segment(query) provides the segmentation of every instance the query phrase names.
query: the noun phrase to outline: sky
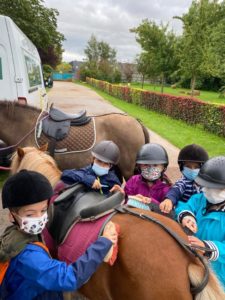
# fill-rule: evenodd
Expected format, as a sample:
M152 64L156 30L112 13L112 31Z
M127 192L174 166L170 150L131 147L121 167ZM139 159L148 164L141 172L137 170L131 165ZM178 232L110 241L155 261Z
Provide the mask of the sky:
M163 23L169 23L170 28L174 30L175 33L179 34L183 31L181 21L173 19L173 16L181 16L187 11L191 4L192 0L45 0L45 5L50 8L55 8L59 11L58 22L58 31L64 34L66 39L63 44L64 51L63 56L63 60L69 62L73 60L85 60L84 50L92 34L96 37L98 41L102 41L106 42L117 51L117 60L121 62L133 62L136 56L142 51L135 39L135 34L130 32L129 30L138 26L144 19L148 19L154 21L158 24Z

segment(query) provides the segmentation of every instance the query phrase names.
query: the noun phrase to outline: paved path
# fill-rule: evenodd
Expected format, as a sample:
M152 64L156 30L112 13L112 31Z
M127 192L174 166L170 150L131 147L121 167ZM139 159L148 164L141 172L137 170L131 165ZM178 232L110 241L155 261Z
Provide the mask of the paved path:
M88 114L91 115L107 113L114 112L123 112L117 108L113 106L92 90L90 88L69 82L59 82L55 81L54 86L49 93L49 97L50 101L54 103L54 106L60 108L64 111L71 113L75 113L82 109L86 109ZM155 143L159 143L165 147L168 153L170 162L167 172L170 178L174 181L181 176L177 165L177 160L179 149L174 146L154 132L149 130L151 142Z

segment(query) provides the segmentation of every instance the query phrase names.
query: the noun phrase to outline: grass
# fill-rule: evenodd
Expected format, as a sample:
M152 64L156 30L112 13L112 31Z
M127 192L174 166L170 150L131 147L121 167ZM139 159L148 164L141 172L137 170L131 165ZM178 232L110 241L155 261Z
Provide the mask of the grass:
M108 94L90 86L87 84L79 83L90 88L95 91L106 100L116 107L122 110L132 116L141 120L146 127L152 130L179 148L181 148L188 144L196 143L200 145L205 148L208 152L210 156L225 155L225 138L220 137L216 135L210 133L202 129L201 126L193 126L189 125L182 121L173 119L165 115L160 114L152 111L147 110L141 107L134 104L127 103L123 101L109 95Z
M200 91L200 96L196 96L194 97L203 101L212 103L216 104L225 105L225 98L219 98L219 93L211 91ZM178 96L187 96L187 92L191 92L190 91L189 89L179 88L174 89L170 87L164 87L164 93L166 94L170 94ZM143 90L147 90L155 92L160 92L161 90L161 86L157 85L156 86L149 84L145 83L147 84L144 84ZM131 83L130 86L136 88L141 89L141 83Z
M8 178L9 174L9 172L5 171L0 171L0 190L2 188L4 181Z

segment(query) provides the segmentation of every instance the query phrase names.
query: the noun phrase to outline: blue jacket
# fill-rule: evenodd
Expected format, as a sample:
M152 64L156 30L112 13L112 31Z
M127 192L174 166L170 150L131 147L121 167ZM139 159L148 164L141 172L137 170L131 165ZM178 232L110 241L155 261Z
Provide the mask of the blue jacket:
M207 201L203 193L201 193L192 196L189 201L185 203L180 201L178 203L176 210L175 209L178 221L182 213L187 213L192 214L195 218L197 223L198 229L196 236L200 239L206 242L206 244L212 249L216 251L211 254L210 259L212 268L215 272L223 285L225 290L225 211L217 211L209 212L204 215Z
M11 260L1 286L1 295L0 299L14 300L49 299L55 300L59 299L63 299L62 291L73 291L80 288L84 284L85 284L101 263L112 245L111 241L103 237L101 237L88 248L85 254L72 264L68 265L66 263L50 258L48 253L40 246L33 244L28 244L23 251Z
M72 184L77 182L85 184L87 187L92 188L92 186L95 180L99 178L100 182L103 186L102 188L102 192L107 195L108 194L110 189L116 184L121 185L120 181L115 173L115 171L111 169L107 175L105 175L98 177L94 172L92 169L92 165L80 169L64 170L62 174L61 179L64 183L68 184Z

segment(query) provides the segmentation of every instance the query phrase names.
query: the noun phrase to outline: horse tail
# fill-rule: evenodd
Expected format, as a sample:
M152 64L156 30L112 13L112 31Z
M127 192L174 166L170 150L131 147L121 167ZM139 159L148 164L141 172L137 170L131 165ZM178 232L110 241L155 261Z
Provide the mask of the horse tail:
M145 142L145 144L149 143L150 141L149 133L148 130L142 123L138 118L137 120L141 126L143 131Z
M193 299L198 300L211 300L224 299L225 295L225 294L221 285L216 277L213 273L214 272L210 271L209 278L209 280L206 286L200 293L196 294L195 298ZM202 266L191 263L188 267L188 272L190 281L192 286L195 287L201 284L204 274L204 270Z

